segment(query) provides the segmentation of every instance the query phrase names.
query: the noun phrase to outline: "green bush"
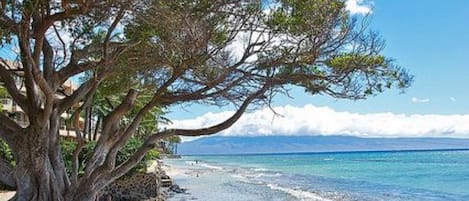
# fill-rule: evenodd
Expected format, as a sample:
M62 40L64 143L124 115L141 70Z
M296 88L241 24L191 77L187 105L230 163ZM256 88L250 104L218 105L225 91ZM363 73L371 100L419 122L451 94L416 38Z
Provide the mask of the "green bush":
M15 161L12 153L10 148L9 147L5 142L0 139L0 160L4 160L8 162L13 165L15 165ZM11 188L0 183L0 190L15 190Z
M15 165L15 162L13 154L11 150L7 144L4 141L0 140L0 159L3 159L9 162L13 165Z

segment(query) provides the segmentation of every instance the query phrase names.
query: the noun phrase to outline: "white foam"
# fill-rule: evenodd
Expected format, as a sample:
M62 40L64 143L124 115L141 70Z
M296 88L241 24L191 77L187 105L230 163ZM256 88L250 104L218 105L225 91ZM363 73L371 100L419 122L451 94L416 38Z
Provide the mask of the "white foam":
M199 165L202 167L208 168L211 169L219 170L223 170L223 167L211 165L204 163L200 163L199 161Z
M279 173L272 174L262 173L261 173L259 174L257 174L253 177L257 178L264 177L279 177L283 175Z
M254 183L246 177L242 175L236 174L235 174L231 175L231 176L239 181L246 183Z
M268 187L274 190L282 191L287 193L297 198L302 201L334 201L329 199L321 197L321 196L315 193L298 189L285 188L274 184L267 184Z
M183 161L187 164L190 165L194 165L195 163L195 161L189 160L187 161Z

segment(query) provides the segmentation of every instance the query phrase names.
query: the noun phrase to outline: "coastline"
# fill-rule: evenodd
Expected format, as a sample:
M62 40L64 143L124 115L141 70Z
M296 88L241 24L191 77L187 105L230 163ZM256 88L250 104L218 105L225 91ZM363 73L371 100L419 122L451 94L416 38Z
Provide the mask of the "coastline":
M171 177L174 183L184 189L186 193L175 193L168 190L167 201L180 201L193 200L216 201L220 200L235 201L267 200L272 201L345 201L341 195L331 195L334 199L324 197L316 192L312 192L300 189L288 188L265 182L250 181L247 175L239 174L239 170L226 168L197 161L183 160L165 159L161 167L167 175ZM281 176L278 173L267 174L263 169L257 169L254 177L262 176L273 177Z
M452 150L451 151L391 152L359 152L316 154L291 154L208 156L185 156L180 159L165 159L163 167L175 183L187 191L182 194L173 194L168 196L168 201L203 200L208 201L228 200L239 201L358 201L428 201L469 200L469 195L465 186L469 185L469 181L464 179L467 175L467 168L469 164L467 157L468 150ZM445 167L445 171L439 171L441 167Z

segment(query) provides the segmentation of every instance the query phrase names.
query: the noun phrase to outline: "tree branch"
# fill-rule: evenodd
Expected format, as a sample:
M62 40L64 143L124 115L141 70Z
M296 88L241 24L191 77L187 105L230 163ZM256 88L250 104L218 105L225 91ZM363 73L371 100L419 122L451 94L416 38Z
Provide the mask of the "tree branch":
M95 88L97 87L100 82L100 80L96 78L92 78L81 85L78 89L74 91L72 95L65 98L59 101L58 105L58 109L60 114L64 112L68 109L74 105L78 103L91 91Z
M122 18L124 17L125 11L122 7L118 12L118 13L114 20L111 24L111 25L108 29L107 33L104 40L104 47L103 49L104 59L105 57L107 61L108 59L108 52L109 44L111 40L111 36L117 26Z
M108 115L104 117L101 137L99 139L92 157L87 163L85 169L85 173L84 177L88 178L93 177L92 174L96 173L97 169L101 166L110 150L118 139L119 135L115 134L118 132L120 121L124 115L134 107L137 94L136 90L131 89L126 96L122 102Z
M0 77L3 82L3 86L5 87L12 98L26 113L29 110L26 106L26 98L20 91L17 87L11 71L8 70L7 66L1 63L0 64ZM3 59L2 62L4 62Z
M55 85L55 80L53 76L54 68L53 57L54 59L54 52L52 48L52 47L47 39L48 38L44 38L42 50L43 52L43 65L44 77L49 80L48 84L52 86Z
M253 101L263 96L263 94L271 87L268 85L264 85L260 90L253 94L247 97L242 104L238 109L232 116L221 123L210 127L199 129L170 129L166 130L153 134L146 139L144 143L127 161L120 165L115 169L104 177L101 182L106 181L110 181L121 176L127 172L139 162L143 158L147 151L151 150L156 142L161 139L174 135L189 136L198 136L209 135L217 133L233 125L242 115Z
M60 83L62 83L66 81L69 78L73 76L90 70L102 64L103 63L102 61L96 62L90 62L77 64L72 57L71 62L66 65L66 66L62 68L57 72Z
M2 15L0 17L0 26L1 28L9 31L13 33L18 33L18 24L13 20L10 17L6 16L2 11Z
M26 90L26 94L29 98L27 102L29 107L27 114L35 114L40 107L40 97L38 92L36 88L36 84L34 80L33 69L33 65L38 65L35 61L31 51L30 40L30 18L26 15L21 22L21 31L18 35L18 41L20 50L21 60L22 66L24 70L24 82Z

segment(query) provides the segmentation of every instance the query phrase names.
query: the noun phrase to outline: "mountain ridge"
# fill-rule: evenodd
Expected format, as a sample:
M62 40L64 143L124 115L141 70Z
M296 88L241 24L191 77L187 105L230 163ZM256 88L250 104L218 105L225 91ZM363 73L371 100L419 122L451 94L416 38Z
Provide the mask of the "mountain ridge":
M351 136L337 135L331 136L267 136L245 137L231 137L217 136L207 137L187 142L183 142L178 149L178 153L182 155L213 154L240 154L297 153L333 152L370 151L384 151L429 150L468 149L469 149L469 139L447 138L419 138L415 137L411 138L363 138Z

